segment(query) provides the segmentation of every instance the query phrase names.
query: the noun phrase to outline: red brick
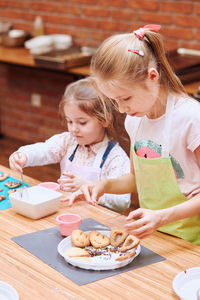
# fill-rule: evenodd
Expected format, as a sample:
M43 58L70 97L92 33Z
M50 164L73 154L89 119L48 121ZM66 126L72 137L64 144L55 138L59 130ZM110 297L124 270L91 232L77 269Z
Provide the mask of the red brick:
M73 24L73 26L91 28L99 28L99 21L95 19L91 19L85 18L84 19L81 17L79 18L74 18L73 22L70 24Z
M180 40L180 47L182 48L186 48L200 50L200 46L199 42L193 42L195 41L189 42L181 42Z
M99 28L103 29L104 30L118 31L127 32L129 28L129 25L125 23L121 22L117 21L119 22L113 21L99 21Z
M165 2L165 1L160 3L160 9L161 11L170 12L177 12L183 14L187 14L192 13L193 9L193 4L191 3L186 2L182 1L173 1Z
M195 10L196 14L200 14L200 4L195 4Z
M176 27L177 28L164 27L162 30L162 34L166 37L172 38L183 39L190 40L194 38L193 30L191 29Z
M175 16L174 19L174 23L175 25L179 25L189 27L200 27L200 19L199 17L191 16Z
M71 0L72 3L83 4L87 4L96 5L97 4L97 0Z
M28 1L14 1L4 0L0 0L0 7L10 8L14 9L13 8L25 9L29 9L30 7L30 2Z
M135 12L134 11L129 9L130 10L126 9L122 10L116 9L117 10L113 10L110 12L111 16L113 19L123 20L127 21L126 20L134 21L132 20L137 21L139 18L139 14Z
M167 39L169 40L164 40L164 46L167 52L167 49L169 51L170 50L174 50L178 48L178 41L177 40L173 40Z
M171 15L167 14L169 15L154 13L156 14L152 13L142 13L140 19L141 21L146 22L152 22L160 24L170 24L172 23L172 19Z
M110 11L108 9L104 9L99 7L88 7L84 8L83 6L82 10L82 14L86 16L92 17L96 18L94 17L108 17L110 15Z
M200 31L199 29L196 33L196 39L199 40L200 40Z
M126 5L126 0L113 0L115 1L111 0L98 0L98 5L104 6L108 6L109 8L112 7L120 7L124 8Z
M60 27L60 24L64 25L68 25L72 24L73 20L72 18L67 16L51 15L45 15L44 17L43 15L44 25L45 23L45 22L58 24ZM45 27L46 29L46 24Z
M158 8L158 1L144 0L128 0L128 7L135 9L145 10L152 11L156 11Z

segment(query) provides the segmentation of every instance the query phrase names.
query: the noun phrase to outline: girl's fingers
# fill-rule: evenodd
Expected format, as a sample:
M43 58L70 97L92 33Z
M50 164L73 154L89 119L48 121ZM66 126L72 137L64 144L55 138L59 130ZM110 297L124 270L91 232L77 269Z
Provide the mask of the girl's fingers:
M76 197L77 196L72 194L70 197L69 202L69 206L73 206L72 205L74 202Z
M128 218L127 216L126 221L128 221L132 219L134 219L141 218L143 214L143 211L141 209L137 209L129 213Z
M92 199L90 193L89 187L87 185L83 185L81 188L81 190L85 197L87 202L93 205L95 204L93 200L92 202Z
M62 175L68 177L72 179L75 177L74 175L68 172L63 172Z
M144 219L145 218L142 218L140 219L130 223L125 224L124 227L126 231L126 232L135 230L142 227L142 226L146 225L146 223Z
M71 179L58 179L58 183L62 184L69 183L69 184L73 183L73 180Z

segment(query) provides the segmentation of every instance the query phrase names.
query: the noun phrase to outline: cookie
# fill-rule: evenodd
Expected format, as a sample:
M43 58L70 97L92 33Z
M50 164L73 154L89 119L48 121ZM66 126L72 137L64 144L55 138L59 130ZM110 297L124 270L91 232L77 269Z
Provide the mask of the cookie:
M123 231L125 230L117 229L113 229L110 234L110 241L111 245L115 247L120 247L118 246L122 245L126 238L127 238L128 234Z
M76 247L72 247L70 248L65 251L65 255L71 257L88 257L90 256L88 252L84 249Z
M6 198L5 195L0 195L0 201L4 200Z
M0 175L0 181L1 181L5 180L8 176L9 175L3 172L1 172Z
M84 256L80 257L70 257L77 260L84 261L91 262L91 258L90 257L86 257L85 255L85 257Z
M71 235L71 238L74 246L82 248L89 246L90 244L89 236L84 232L78 229L76 230L74 230Z
M17 191L17 189L12 189L8 191L8 193L9 195Z
M11 189L19 187L21 184L21 182L17 181L19 182L13 181L8 181L4 183L5 186Z
M140 240L134 236L132 235L128 235L128 236L125 241L123 245L122 244L121 252L125 252L136 247L137 247L140 242Z
M93 247L98 248L102 248L108 246L110 243L110 238L108 236L104 235L97 231L91 231L89 235L89 238L91 243Z
M130 253L129 253L125 255L120 255L117 259L116 257L115 261L120 261L125 260L136 255L136 252L132 252Z

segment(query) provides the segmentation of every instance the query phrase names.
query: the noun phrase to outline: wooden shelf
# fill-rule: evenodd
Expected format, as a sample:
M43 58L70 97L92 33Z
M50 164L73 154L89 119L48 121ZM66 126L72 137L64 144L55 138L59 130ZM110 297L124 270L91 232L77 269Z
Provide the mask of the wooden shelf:
M27 49L23 48L8 48L1 46L0 47L0 62L8 63L13 64L26 66L36 68L40 68L40 66L36 65L32 56ZM89 65L85 65L85 66L70 68L61 72L65 72L70 73L76 75L87 76L90 74L90 70ZM185 85L186 90L189 94L193 94L197 91L197 87L200 85L200 81L196 81Z
M35 63L33 56L29 53L29 50L24 48L9 48L1 46L0 47L0 62L25 66L36 68L42 68L36 64ZM67 69L61 72L65 72L70 73L76 75L88 76L90 74L89 65L85 65L87 66L84 66L72 68Z

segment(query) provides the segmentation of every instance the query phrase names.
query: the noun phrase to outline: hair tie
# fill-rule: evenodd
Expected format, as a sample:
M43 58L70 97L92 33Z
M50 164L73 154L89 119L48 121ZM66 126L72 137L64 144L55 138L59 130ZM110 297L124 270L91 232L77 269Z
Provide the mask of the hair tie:
M147 25L146 25L142 28L140 28L134 31L134 33L141 41L144 37L145 32L144 29L148 29L152 31L157 32L161 29L161 25L153 24L149 24Z

